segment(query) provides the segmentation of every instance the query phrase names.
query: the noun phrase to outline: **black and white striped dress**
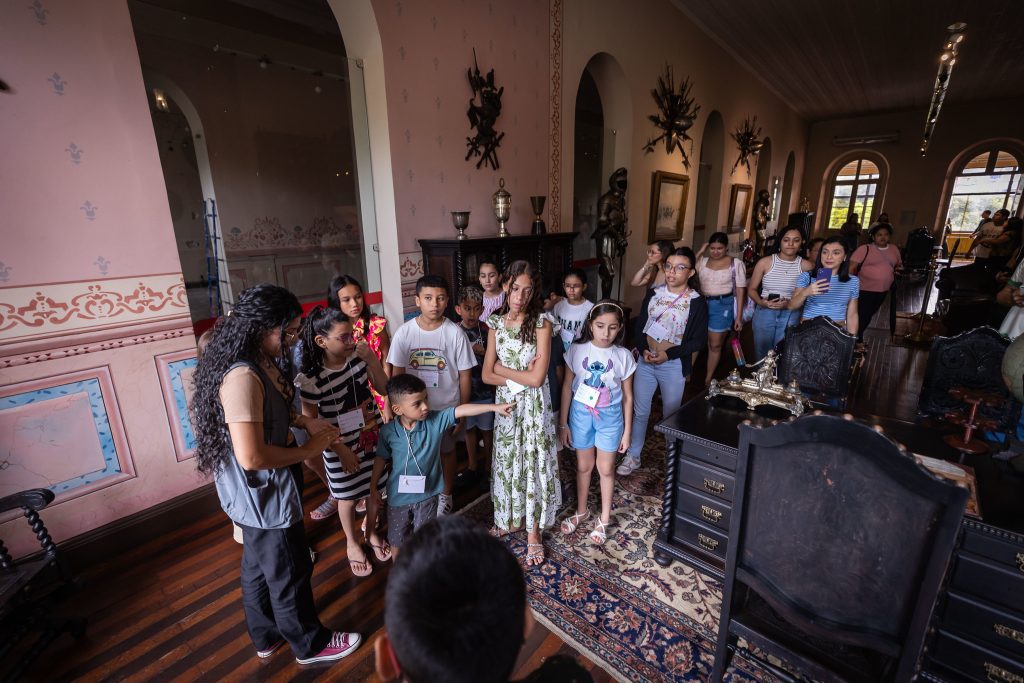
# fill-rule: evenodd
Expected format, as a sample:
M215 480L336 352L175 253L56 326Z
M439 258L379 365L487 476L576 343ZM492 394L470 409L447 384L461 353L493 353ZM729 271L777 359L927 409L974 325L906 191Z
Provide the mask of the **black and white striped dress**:
M318 416L334 424L338 424L338 415L357 409L363 410L364 429L341 434L343 441L360 459L359 471L351 475L343 470L339 456L333 450L325 450L323 454L331 493L334 498L345 500L357 500L365 497L369 494L371 474L381 420L376 403L371 393L366 363L354 355L343 369L323 368L317 376L310 378L300 373L294 381L304 402L317 405ZM387 478L386 472L379 481L381 490L385 489Z

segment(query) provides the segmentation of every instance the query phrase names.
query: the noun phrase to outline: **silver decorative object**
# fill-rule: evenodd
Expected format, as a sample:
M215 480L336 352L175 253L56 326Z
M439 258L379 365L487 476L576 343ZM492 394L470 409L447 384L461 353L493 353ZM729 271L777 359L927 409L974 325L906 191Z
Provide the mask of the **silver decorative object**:
M453 211L451 212L453 224L458 233L457 239L462 240L467 239L466 231L468 224L470 213L469 211Z
M757 367L751 378L745 379L741 378L738 369L734 369L723 381L712 380L708 390L707 398L722 395L732 396L744 401L750 410L760 405L770 405L788 410L793 416L799 416L804 412L805 404L798 384L795 379L785 386L778 384L777 380L776 365L777 359L774 351L769 351L765 358L751 367Z
M498 237L507 237L511 234L507 231L506 224L510 217L511 194L504 189L505 182L503 178L499 178L499 189L494 193L492 198L493 208L500 227Z

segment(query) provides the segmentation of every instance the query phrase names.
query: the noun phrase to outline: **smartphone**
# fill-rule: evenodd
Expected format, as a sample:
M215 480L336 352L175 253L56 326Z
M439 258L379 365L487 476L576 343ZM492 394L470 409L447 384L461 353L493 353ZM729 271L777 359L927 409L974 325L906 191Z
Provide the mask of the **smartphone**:
M818 269L817 280L823 280L830 281L832 274L832 270L829 268L823 268Z
M781 295L778 293L772 293L767 296L767 301L773 301L777 300L781 298Z

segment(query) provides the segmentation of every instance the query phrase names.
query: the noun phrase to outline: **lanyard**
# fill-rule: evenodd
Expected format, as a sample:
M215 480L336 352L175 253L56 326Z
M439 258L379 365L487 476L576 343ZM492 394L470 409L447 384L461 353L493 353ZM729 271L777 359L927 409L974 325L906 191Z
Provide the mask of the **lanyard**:
M399 429L401 430L405 438L407 445L409 457L412 459L420 476L425 476L419 464L412 446L410 435L410 430L405 429L404 425L402 425L400 419L396 417L395 420ZM407 458L405 465L404 475L408 475L408 460Z
M347 382L353 399L353 406L350 410L359 408L359 398L356 383L354 378L356 373L350 360L340 372L348 372ZM347 410L342 402L343 398L337 394L333 394L331 406L340 411Z
M688 288L684 288L684 290L678 294L674 300L655 318L654 322L658 323L665 313L674 308L676 304L684 295L688 293Z

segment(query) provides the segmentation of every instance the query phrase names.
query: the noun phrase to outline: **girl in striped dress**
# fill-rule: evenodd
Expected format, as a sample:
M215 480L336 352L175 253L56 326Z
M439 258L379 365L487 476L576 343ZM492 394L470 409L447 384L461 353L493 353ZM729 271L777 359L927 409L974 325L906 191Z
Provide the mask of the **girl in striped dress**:
M304 348L301 371L296 380L302 401L304 415L325 420L338 426L341 436L323 454L331 496L338 500L338 512L347 542L347 554L354 576L367 576L373 570L364 548L363 534L355 523L355 508L357 501L367 497L381 418L369 384L384 387L387 380L382 365L366 341L357 342L349 316L335 308L316 307L309 313L302 331ZM367 520L368 541L378 561L387 561L392 557L387 541L376 533L376 520ZM380 479L380 487L385 487L386 476Z

